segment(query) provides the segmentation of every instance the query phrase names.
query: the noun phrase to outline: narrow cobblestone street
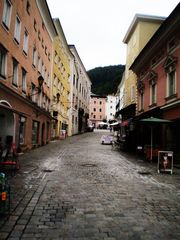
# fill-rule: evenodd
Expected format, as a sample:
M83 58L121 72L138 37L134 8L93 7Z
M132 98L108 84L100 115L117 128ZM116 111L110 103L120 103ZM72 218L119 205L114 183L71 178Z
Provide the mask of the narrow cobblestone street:
M140 160L139 158L131 156L117 150L112 150L111 145L103 145L99 143L103 132L94 132L75 136L62 141L54 141L47 145L25 154L20 158L21 168L15 175L10 177L11 193L11 208L9 218L1 217L0 222L0 240L9 239L13 240L20 239L77 240L127 240L176 240L180 239L180 169L174 169L173 175L167 174L158 174L155 163L151 164Z

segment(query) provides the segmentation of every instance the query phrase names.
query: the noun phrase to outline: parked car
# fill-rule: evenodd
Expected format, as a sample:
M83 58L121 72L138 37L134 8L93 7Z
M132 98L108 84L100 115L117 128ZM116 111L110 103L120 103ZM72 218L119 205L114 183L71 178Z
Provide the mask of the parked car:
M101 140L101 144L112 144L113 140L113 136L108 135L104 135L102 136L100 142Z

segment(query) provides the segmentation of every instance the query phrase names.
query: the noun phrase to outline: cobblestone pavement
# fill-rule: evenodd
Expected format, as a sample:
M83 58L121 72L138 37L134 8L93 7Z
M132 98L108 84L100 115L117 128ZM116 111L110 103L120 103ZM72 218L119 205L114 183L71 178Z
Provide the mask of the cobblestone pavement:
M11 209L8 217L1 217L0 222L0 239L23 240L27 239L78 240L173 240L180 238L180 169L174 169L174 174L157 174L156 165L141 161L137 158L116 150L112 150L111 145L100 145L100 137L105 133L99 132L94 132L75 136L62 141L54 141L47 145L25 154L20 158L21 168L15 175L9 178L11 189Z

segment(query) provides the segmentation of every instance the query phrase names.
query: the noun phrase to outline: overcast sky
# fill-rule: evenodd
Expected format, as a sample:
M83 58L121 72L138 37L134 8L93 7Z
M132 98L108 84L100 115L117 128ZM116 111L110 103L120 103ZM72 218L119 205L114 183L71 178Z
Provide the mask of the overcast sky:
M96 67L121 64L125 64L126 60L126 45L122 41L134 16L136 13L160 16L167 17L179 3L179 0L47 0L50 11L53 18L59 18L63 28L68 44L74 44L87 71Z

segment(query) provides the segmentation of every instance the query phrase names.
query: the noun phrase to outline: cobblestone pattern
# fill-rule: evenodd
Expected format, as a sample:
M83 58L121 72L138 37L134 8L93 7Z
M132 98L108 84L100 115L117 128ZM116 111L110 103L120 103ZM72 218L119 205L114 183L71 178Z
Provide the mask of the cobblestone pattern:
M25 155L21 158L21 170L13 177L9 179L12 187L12 196L11 213L8 219L4 218L1 219L0 240L10 239L12 240L21 239L25 239L80 240L127 240L176 240L180 239L180 190L179 186L180 172L177 168L173 175L165 174L157 174L156 165L140 161L136 158L127 154L117 151L113 151L109 145L101 145L99 142L102 133L88 133L83 135L73 137L63 141L52 142L47 146L37 149ZM149 172L149 175L139 174L141 172Z

